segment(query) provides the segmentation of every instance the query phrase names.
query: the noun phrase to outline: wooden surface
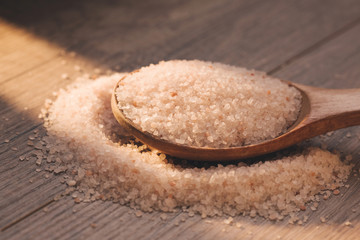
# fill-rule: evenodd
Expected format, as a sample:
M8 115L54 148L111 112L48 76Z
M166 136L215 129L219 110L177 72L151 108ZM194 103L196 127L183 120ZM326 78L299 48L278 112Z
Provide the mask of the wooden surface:
M310 216L308 222L303 225L288 225L286 220L277 223L259 218L235 217L242 227L223 223L224 217L204 220L197 216L181 221L187 214L168 214L166 221L160 219L160 213L145 214L139 219L128 207L108 202L100 202L75 204L69 196L53 199L63 192L62 174L45 178L43 172L38 173L34 160L20 161L18 157L31 150L27 145L27 139L37 128L42 135L44 131L37 117L45 99L51 97L53 91L65 86L82 73L74 70L75 64L90 74L99 74L97 68L103 71L130 71L144 65L166 59L196 59L216 61L265 71L277 77L303 84L332 88L360 88L360 4L359 0L297 1L276 0L222 1L207 0L193 1L109 1L44 1L22 1L0 0L0 217L0 239L277 239L360 239L360 181L359 177L360 127L354 127L337 131L331 136L321 137L330 147L353 156L354 170L345 188L341 189L342 194L321 202L317 211L311 211L308 206L305 212ZM327 221L321 224L320 217L326 217ZM65 73L69 75L69 80L60 76ZM344 226L345 221L351 221L351 226ZM317 144L318 138L313 140L313 144Z

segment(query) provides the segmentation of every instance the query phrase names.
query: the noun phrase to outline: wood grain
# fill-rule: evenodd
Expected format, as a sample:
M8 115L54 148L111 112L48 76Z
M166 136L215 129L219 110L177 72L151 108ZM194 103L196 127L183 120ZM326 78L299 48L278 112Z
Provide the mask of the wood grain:
M278 77L300 83L333 88L348 88L359 87L360 39L360 28L357 22L360 11L358 0L328 1L324 5L319 1L154 1L150 3L141 3L137 1L64 1L55 3L39 0L35 4L24 1L0 1L0 97L0 128L0 227L8 226L0 235L0 239L169 239L210 239L219 238L276 239L279 235L284 239L306 238L311 239L358 239L360 223L360 177L353 172L349 180L349 188L342 189L343 194L322 202L316 212L307 209L306 213L311 216L306 226L287 226L286 222L274 223L259 218L253 219L238 217L242 227L223 224L224 218L211 219L209 224L196 215L177 226L185 214L170 214L165 221L160 220L159 213L147 214L138 219L127 207L107 202L97 202L89 204L74 204L70 197L51 202L54 196L65 188L60 182L62 176L52 176L48 179L36 173L36 166L33 160L19 162L18 157L26 153L26 140L33 130L39 127L37 116L45 98L50 97L52 92L74 80L80 73L74 70L74 65L79 65L87 72L94 75L94 67L113 70L126 71L160 60L178 58L211 60L273 72ZM332 137L325 137L329 147L338 149L345 154L354 154L355 171L359 170L359 127L354 127L333 133ZM320 223L319 216L328 216L328 223ZM64 54L61 50L75 51L77 55ZM70 76L69 80L60 78L64 72ZM343 225L348 219L354 225L349 227ZM26 89L31 89L35 92L31 95ZM17 145L18 151L10 150ZM3 143L8 138L11 143Z

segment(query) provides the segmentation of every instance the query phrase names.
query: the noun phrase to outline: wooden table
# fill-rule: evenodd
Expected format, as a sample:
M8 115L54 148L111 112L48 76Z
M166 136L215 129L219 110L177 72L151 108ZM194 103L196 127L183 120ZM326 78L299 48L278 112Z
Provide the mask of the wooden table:
M321 202L317 211L305 210L311 216L305 225L288 225L287 220L274 222L260 218L236 217L242 226L222 223L227 218L202 219L197 215L176 226L176 224L185 214L169 214L167 220L161 220L158 213L146 214L139 218L128 207L101 201L77 204L69 196L53 199L65 190L61 175L44 178L44 174L36 172L37 167L34 161L19 161L19 156L31 150L26 143L29 136L37 129L44 133L41 122L37 117L45 99L51 97L52 92L67 85L83 72L99 75L99 71L127 71L166 59L197 59L221 62L265 71L274 76L300 83L329 88L360 88L360 0L296 1L278 0L268 1L252 0L248 1L212 0L184 1L177 0L135 1L69 1L16 1L0 1L0 220L0 239L278 239L360 239L360 154L360 127L354 127L337 131L327 140L329 147L354 156L352 162L355 166L346 187L341 189L342 194ZM80 66L84 72L76 71L74 65ZM326 217L326 222L322 223L319 217ZM345 225L346 220L352 222L350 226Z

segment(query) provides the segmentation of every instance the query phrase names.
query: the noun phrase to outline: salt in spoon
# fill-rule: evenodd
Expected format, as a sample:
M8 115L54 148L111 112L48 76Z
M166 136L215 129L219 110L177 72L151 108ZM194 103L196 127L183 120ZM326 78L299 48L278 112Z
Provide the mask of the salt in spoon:
M360 89L330 89L313 87L285 81L290 86L294 87L301 92L302 98L302 103L299 115L297 120L286 132L275 138L267 140L254 144L236 147L219 148L197 147L170 142L160 138L148 132L142 131L130 120L118 106L118 102L115 93L121 80L116 85L112 94L111 105L113 113L118 122L134 136L145 144L162 152L178 158L207 161L225 161L241 159L253 157L277 151L283 149L307 139L323 134L327 132L351 126L360 125Z

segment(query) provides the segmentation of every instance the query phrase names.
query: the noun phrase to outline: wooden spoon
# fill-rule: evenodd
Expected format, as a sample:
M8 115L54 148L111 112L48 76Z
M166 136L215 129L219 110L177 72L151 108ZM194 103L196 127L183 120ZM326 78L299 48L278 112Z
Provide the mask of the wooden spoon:
M118 122L132 134L142 142L155 149L175 157L194 160L213 161L221 161L241 159L257 156L273 152L290 146L312 137L323 134L330 131L351 126L360 125L360 89L331 89L319 88L288 82L287 84L296 88L302 93L302 104L299 116L296 122L283 134L275 138L256 144L242 146L238 147L220 148L196 147L178 144L164 140L147 132L140 131L135 124L128 118L124 114L122 110L118 108L118 102L115 96L115 92L122 78L115 87L112 95L111 104L113 113Z

